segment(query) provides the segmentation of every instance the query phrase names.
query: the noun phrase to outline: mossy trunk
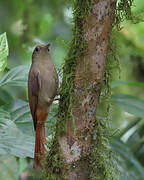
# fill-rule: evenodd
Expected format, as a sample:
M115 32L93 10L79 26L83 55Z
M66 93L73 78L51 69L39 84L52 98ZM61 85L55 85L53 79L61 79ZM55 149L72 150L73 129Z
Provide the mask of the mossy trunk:
M63 70L63 78L62 85L60 89L60 96L59 113L56 130L56 135L50 151L48 154L45 172L43 174L43 178L51 180L55 179L62 180L66 179L69 180L81 180L96 179L98 180L111 179L112 177L106 164L108 160L105 161L104 157L105 149L100 154L99 149L104 144L99 126L99 122L96 118L96 112L101 91L101 84L104 80L104 76L105 72L107 55L108 54L110 37L116 6L116 0L76 0L74 3L74 19L75 25L73 33L73 39L71 45Z

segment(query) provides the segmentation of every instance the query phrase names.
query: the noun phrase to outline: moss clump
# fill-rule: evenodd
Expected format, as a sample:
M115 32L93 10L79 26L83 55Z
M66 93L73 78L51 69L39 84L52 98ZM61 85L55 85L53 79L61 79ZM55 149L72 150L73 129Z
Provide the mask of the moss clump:
M90 175L90 179L93 180L114 180L118 179L118 174L115 173L116 169L115 164L112 163L114 162L113 159L114 153L111 151L108 142L108 134L106 134L107 128L108 127L104 127L103 124L101 124L99 123L96 128L95 131L95 138L93 141L92 146L92 150L90 156L90 168L91 170ZM105 130L103 129L106 128Z
M63 169L64 170L66 171L67 168L64 161L61 153L58 147L58 144L56 140L54 140L52 145L50 147L50 152L48 152L46 156L46 160L44 161L44 165L45 169L43 170L42 175L40 179L43 180L66 180L66 176L65 178L64 173Z

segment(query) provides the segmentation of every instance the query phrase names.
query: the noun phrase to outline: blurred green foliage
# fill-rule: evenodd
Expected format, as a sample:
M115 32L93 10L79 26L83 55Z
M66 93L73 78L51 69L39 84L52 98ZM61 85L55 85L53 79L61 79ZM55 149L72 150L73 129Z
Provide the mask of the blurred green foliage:
M67 52L71 38L71 30L73 25L72 18L72 6L64 0L36 0L38 1L30 0L21 1L17 0L1 0L0 3L0 86L0 180L16 180L25 173L31 173L34 142L34 133L32 121L27 100L27 77L29 68L31 61L31 54L36 44L41 43L51 43L51 53L52 59L58 70L64 62L64 58ZM144 12L144 1L140 0L135 0L132 9L137 21L132 22L128 21L123 22L121 31L114 34L117 46L116 50L120 66L120 75L116 69L113 70L113 80L111 83L112 93L111 100L112 106L111 110L112 128L119 130L112 138L110 143L111 147L115 152L117 156L114 163L120 172L120 180L143 180L144 174L144 114L144 95L143 91L144 85L144 24L142 20ZM47 122L47 136L49 141L54 132L54 125L56 120L57 108L57 104L53 104ZM140 20L142 23L132 24Z

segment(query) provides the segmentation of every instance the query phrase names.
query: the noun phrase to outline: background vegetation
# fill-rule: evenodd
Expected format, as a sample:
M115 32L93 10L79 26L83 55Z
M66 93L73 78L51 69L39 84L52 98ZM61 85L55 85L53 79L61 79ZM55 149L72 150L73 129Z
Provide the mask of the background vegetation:
M58 70L62 67L68 48L71 37L71 30L73 26L72 17L72 8L70 2L69 4L64 0L36 0L38 1L30 0L21 1L15 0L0 0L0 76L0 180L14 180L18 179L26 174L31 174L32 171L34 142L34 133L33 126L27 99L27 76L31 60L31 54L36 44L41 43L51 43L51 53L52 59ZM116 44L115 53L119 61L119 67L113 67L111 71L112 73L112 80L110 84L112 92L110 100L112 105L110 113L111 121L110 125L113 129L110 147L115 152L117 157L113 163L117 166L120 173L120 180L142 180L144 176L144 89L144 22L139 23L135 20L134 22L128 21L122 23L122 30L113 34ZM53 126L55 122L55 115L57 112L57 104L53 104L47 123L47 136L49 141L54 131ZM132 7L133 13L138 19L143 17L144 1L140 0L135 0ZM97 118L106 118L103 116Z

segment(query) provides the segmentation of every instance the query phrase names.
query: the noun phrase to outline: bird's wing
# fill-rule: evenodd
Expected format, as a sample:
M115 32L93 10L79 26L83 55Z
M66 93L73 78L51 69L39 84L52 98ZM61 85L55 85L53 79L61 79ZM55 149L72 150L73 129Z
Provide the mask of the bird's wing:
M33 67L32 67L29 73L28 83L28 87L29 103L31 112L33 120L34 126L35 131L36 129L37 119L36 112L38 104L38 99L39 91L41 87L40 74L39 72L35 72L33 69Z

